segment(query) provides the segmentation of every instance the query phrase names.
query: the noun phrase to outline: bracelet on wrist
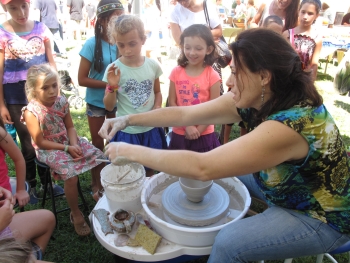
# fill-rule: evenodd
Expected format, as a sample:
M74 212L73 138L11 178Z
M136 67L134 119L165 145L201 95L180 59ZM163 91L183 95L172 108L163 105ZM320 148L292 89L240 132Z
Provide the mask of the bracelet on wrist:
M116 86L112 86L108 84L107 83L106 88L107 92L112 93L113 93L118 90L119 86L118 85Z
M67 152L68 152L69 146L67 145L65 145L64 151Z

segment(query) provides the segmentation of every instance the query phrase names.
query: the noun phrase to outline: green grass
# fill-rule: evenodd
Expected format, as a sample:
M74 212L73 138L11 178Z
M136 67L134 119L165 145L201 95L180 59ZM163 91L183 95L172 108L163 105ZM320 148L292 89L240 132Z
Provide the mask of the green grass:
M53 234L55 240L51 240L48 245L44 259L48 261L67 263L76 262L88 262L105 263L114 262L113 255L99 243L93 234L87 237L80 237L75 233L73 225L69 222L69 212L63 212L58 215L58 225ZM350 97L338 95L333 89L331 81L321 80L317 82L318 88L324 99L325 104L335 120L339 128L342 137L346 145L350 145L350 127L349 122L350 118ZM85 113L85 108L79 111L75 110L71 110L72 117L77 131L80 136L86 137L90 140L90 135L87 120ZM90 207L90 212L93 208L95 203L90 194L90 183L91 179L89 171L79 176L82 189L85 197ZM315 257L305 257L301 258L297 258L292 262L301 263L315 263ZM239 128L234 124L230 138L235 140L239 135ZM345 263L348 259L348 254L341 254L335 256L339 263ZM10 158L7 158L10 176L15 176L13 163ZM58 208L67 206L66 200L63 198L57 200ZM192 263L203 263L207 261L207 256L191 261L188 261ZM24 210L31 210L41 208L40 204L36 205L27 205ZM45 208L51 209L51 201L48 200ZM284 261L266 261L266 263L281 263ZM324 263L331 262L327 259L324 259ZM328 71L333 70L330 64ZM63 186L63 182L56 182L60 185Z

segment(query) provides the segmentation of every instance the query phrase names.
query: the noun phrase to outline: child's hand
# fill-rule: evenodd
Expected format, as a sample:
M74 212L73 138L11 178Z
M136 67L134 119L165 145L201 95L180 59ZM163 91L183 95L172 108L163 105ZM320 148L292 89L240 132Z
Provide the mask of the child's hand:
M80 147L81 146L76 145L72 145L68 147L68 151L73 158L74 159L82 157L82 151Z
M121 74L120 69L113 64L108 70L107 77L108 84L111 86L118 86L119 84ZM117 71L117 75L116 73Z
M128 125L129 127L129 117L127 114L126 116L118 117L117 118L105 119L105 120L101 128L98 133L101 137L109 141L110 141L117 132L118 131L125 129Z
M200 134L198 130L195 126L187 126L185 129L185 138L191 140L198 139L200 136Z
M7 123L9 124L13 124L12 119L11 121L11 117L8 110L6 106L4 106L0 109L1 117L2 119L5 124Z
M5 189L1 187L0 188L0 206L2 206L5 200L9 200L9 201L13 206L15 203L15 199L13 197L11 192L6 189Z
M15 199L17 199L19 206L22 207L24 206L29 202L30 198L28 193L26 192L28 191L23 190L19 190L19 192L18 190L14 196Z
M7 199L6 199L0 209L0 219L1 225L3 229L0 230L2 230L11 223L13 217L15 213L15 212L13 209L13 204Z

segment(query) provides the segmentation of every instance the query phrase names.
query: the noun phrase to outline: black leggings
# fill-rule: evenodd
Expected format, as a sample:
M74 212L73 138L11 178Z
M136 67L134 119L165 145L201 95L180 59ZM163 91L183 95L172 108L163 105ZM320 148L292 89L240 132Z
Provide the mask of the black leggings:
M21 145L21 150L26 163L26 179L31 187L35 187L37 182L36 179L36 165L34 161L36 154L34 149L31 143L31 137L26 126L20 122L21 112L22 108L26 106L26 104L11 104L6 106L8 110L17 132ZM46 170L40 167L37 167L41 183L44 184L45 180L44 181L44 172Z

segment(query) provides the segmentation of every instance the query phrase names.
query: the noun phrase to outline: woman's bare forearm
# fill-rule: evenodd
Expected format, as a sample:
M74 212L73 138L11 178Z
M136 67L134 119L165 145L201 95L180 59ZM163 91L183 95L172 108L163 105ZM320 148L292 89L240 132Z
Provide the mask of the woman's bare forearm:
M132 126L159 127L184 126L219 124L237 122L241 120L234 105L232 98L232 95L228 94L207 102L192 106L183 106L162 108L156 111L151 111L144 113L137 114L129 116L129 125Z

